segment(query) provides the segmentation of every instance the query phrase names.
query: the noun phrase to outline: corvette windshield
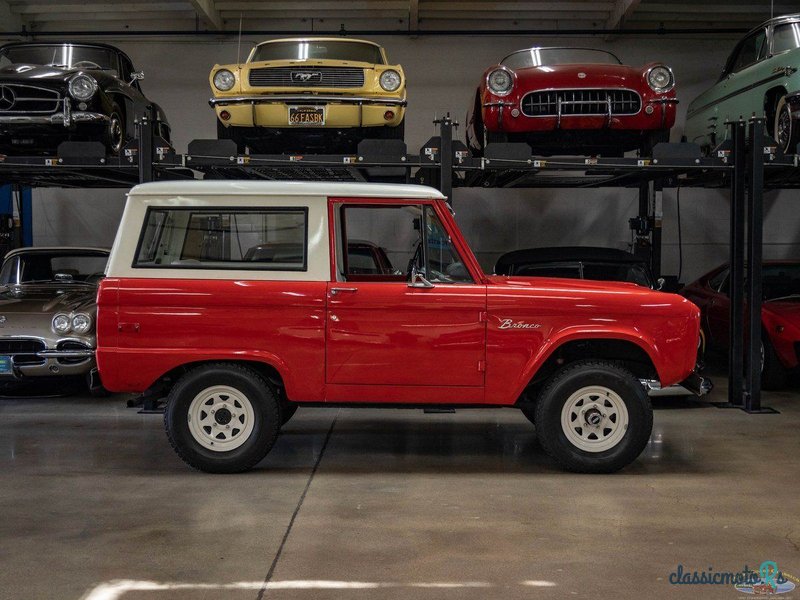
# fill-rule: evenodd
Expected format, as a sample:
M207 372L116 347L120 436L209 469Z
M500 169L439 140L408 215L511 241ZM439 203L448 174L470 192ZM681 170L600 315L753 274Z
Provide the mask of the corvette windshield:
M63 68L80 68L92 70L108 70L116 72L117 68L117 57L115 52L105 48L64 44L37 44L33 45L13 46L0 50L0 67L6 66L10 64L19 64L53 66Z
M622 63L615 55L605 51L585 48L532 48L513 53L502 60L501 64L511 69L519 69L524 68L570 64L599 64L618 65Z
M263 44L257 47L250 62L288 60L316 60L325 59L361 62L372 64L384 64L380 49L375 45L358 42L332 40L334 41L295 41L275 42Z
M19 254L11 257L4 262L0 271L0 285L10 285L30 283L90 283L95 284L103 275L108 257L107 253L91 252L82 253L36 252Z

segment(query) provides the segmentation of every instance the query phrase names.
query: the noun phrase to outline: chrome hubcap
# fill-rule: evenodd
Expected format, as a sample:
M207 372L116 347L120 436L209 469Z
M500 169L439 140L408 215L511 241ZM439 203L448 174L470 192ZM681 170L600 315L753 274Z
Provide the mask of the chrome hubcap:
M588 386L578 390L569 397L562 408L561 419L562 430L569 442L576 447L587 452L602 452L613 448L623 439L628 427L629 417L626 405L620 396L612 390L603 386Z
M118 152L121 150L123 142L123 135L121 121L116 115L113 115L109 123L109 135L113 152Z
M776 140L784 151L791 150L787 147L791 136L791 118L787 106L781 111L776 124Z
M251 402L242 392L229 386L214 386L202 390L190 403L188 414L188 424L190 432L195 441L205 448L218 452L225 452L233 450L245 443L252 433L255 417Z

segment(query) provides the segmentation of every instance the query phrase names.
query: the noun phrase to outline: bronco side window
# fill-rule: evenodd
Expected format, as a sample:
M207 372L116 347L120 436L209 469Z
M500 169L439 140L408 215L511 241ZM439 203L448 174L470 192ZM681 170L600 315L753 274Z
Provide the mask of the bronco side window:
M307 208L233 209L201 208L149 208L141 235L133 267L144 268L241 269L246 270L307 270Z
M472 281L447 232L432 207L416 205L380 206L368 206L350 205L341 208L338 226L337 262L340 278L349 281L387 281L404 282L409 280L413 269L422 274L433 283L463 283Z

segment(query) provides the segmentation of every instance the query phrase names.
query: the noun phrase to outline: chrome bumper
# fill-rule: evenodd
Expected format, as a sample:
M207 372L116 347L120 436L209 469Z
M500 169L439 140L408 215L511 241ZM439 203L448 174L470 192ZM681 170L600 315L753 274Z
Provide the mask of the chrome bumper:
M47 349L36 352L20 352L6 355L11 357L13 373L1 376L5 378L21 379L31 377L45 377L79 375L83 375L95 368L95 353L94 349L76 350L63 350ZM37 364L16 364L14 359L17 354L28 357L36 356L43 360ZM84 359L74 363L61 363L58 359Z
M88 112L72 112L67 115L64 112L51 115L41 116L27 116L23 115L15 116L10 116L6 115L0 116L0 124L33 125L60 125L67 127L74 123L98 122L109 121L109 116L100 113Z
M257 104L280 103L327 104L333 103L337 104L364 105L396 106L403 107L407 106L407 101L398 99L345 96L329 95L276 94L269 95L253 95L224 98L212 98L208 101L211 107L235 104Z
M701 397L709 393L713 388L713 383L707 378L703 377L696 373L692 373L688 378L679 383L663 388L658 380L649 380L645 379L639 380L649 395L652 397L693 395Z

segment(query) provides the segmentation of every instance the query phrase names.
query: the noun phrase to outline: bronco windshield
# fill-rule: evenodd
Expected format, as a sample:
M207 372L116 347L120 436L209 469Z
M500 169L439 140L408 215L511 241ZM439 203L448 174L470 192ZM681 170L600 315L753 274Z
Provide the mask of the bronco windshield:
M289 41L271 42L259 45L253 52L251 62L289 60L322 60L326 59L359 62L374 64L385 64L379 47L372 44L350 41L326 40L322 41L306 40L293 40Z
M614 54L605 51L585 48L540 48L536 47L515 52L507 56L500 63L511 69L518 69L534 67L570 64L597 64L620 65L621 61Z
M107 70L117 72L118 68L117 54L108 48L67 44L33 44L12 46L0 49L0 68L12 64L20 64L50 66L68 69Z

